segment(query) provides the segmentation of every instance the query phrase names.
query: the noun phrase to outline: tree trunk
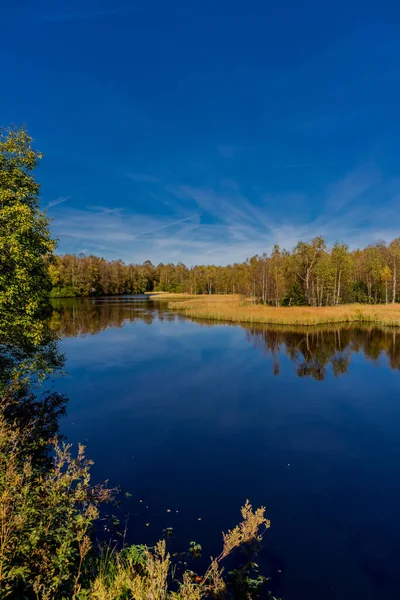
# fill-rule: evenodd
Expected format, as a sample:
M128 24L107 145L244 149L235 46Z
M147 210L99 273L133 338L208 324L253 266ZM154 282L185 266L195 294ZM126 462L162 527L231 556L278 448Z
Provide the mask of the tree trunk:
M339 269L338 276L338 282L337 291L336 304L340 303L339 302L340 295L341 281L341 269Z
M397 285L396 276L396 263L394 260L393 267L393 279L392 298L392 303L395 303L396 293L396 283Z
M336 302L336 273L335 276L333 290L333 304L337 303Z

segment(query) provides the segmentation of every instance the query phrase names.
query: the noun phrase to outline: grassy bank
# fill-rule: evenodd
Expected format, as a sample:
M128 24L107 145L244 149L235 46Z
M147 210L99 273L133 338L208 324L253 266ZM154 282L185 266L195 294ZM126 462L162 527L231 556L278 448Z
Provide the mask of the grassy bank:
M236 295L205 295L188 297L188 296L169 294L160 294L157 298L168 300L168 307L192 318L255 324L294 325L308 326L333 323L366 323L393 326L400 326L400 304L376 305L353 304L325 307L274 307L262 305L256 305Z

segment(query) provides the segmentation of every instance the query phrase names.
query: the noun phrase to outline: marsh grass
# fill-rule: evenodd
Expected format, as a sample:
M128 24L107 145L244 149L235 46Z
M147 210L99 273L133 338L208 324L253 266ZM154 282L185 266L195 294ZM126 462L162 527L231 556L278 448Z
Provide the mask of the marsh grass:
M266 519L264 506L253 511L251 503L247 501L241 510L242 520L236 527L223 534L223 545L221 553L215 558L211 558L210 564L204 575L200 576L189 570L185 571L180 581L175 582L176 591L171 590L170 575L173 568L170 556L167 552L165 540L159 541L154 548L145 548L145 561L141 551L139 565L136 558L136 554L128 551L109 553L108 551L100 563L99 573L88 592L87 598L101 600L114 600L119 599L146 600L151 599L200 600L212 597L227 597L226 582L223 575L222 561L238 548L255 540L260 541L264 532L270 527L270 521Z
M29 600L162 600L201 600L226 592L226 583L220 563L240 546L261 540L262 533L270 526L263 507L254 511L247 500L242 509L242 520L236 527L223 535L223 549L217 558L212 559L204 575L198 575L187 569L179 580L175 580L175 568L163 539L152 548L145 546L131 546L118 550L107 546L100 554L96 553L92 541L95 524L99 517L99 505L112 500L113 492L103 485L91 485L90 478L91 461L86 459L83 446L79 445L77 454L71 453L71 446L55 439L42 442L53 456L49 466L36 463L32 458L28 440L33 434L33 425L21 428L16 420L10 424L4 416L4 398L0 398L0 600L24 599Z
M188 298L176 298L168 303L168 308L178 311L186 316L197 319L207 319L211 321L222 321L240 323L285 325L294 326L313 326L323 324L357 323L374 324L389 326L400 326L400 304L376 305L353 304L323 307L311 307L307 306L291 307L274 307L254 304L251 300L245 299L237 295L201 295ZM167 298L171 298L175 295L169 294Z
M190 300L193 299L201 297L199 296L183 293L179 293L159 292L152 292L148 294L152 300L169 301L171 300L178 301ZM205 296L200 296L203 297Z

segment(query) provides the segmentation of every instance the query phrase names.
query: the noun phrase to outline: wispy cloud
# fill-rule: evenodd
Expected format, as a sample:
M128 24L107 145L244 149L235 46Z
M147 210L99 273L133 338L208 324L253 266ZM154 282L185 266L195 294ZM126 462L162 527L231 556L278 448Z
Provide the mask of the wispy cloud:
M49 202L46 206L46 208L51 208L63 203L67 201L72 197L70 196L63 196Z
M114 215L121 216L122 210L121 208L112 208L101 206L88 206L87 209L90 210L99 212L100 214L109 215L113 214Z
M168 215L134 214L130 211L98 206L88 209L62 208L56 216L53 226L54 234L60 238L60 252L76 252L84 246L88 252L111 258L121 258L127 262L142 262L148 258L154 262L183 261L189 265L206 263L225 264L242 261L248 257L270 251L274 243L290 250L300 239L308 240L321 233L330 245L338 240L347 242L354 248L382 239L390 240L398 235L400 220L398 205L400 197L400 179L385 180L378 171L362 165L312 196L295 192L279 193L258 193L257 198L250 199L235 180L225 179L213 186L198 186L182 183L168 186L164 191L171 199ZM342 206L338 211L339 200Z
M351 172L334 184L328 187L328 197L326 203L328 209L336 210L340 210L346 205L358 199L373 186L379 182L382 176L380 170L374 165L365 165Z
M118 214L113 209L98 211L71 208L67 211L60 212L53 224L53 233L60 241L59 252L76 252L84 245L88 252L111 258L121 258L128 262L141 262L149 258L160 262L167 259L176 261L181 259L181 253L185 251L185 247L192 246L192 235L194 230L199 226L200 218L199 214L195 213L173 220L167 217L157 217L149 215Z
M169 223L167 223L159 226L149 230L143 231L134 235L133 238L135 238L153 233L154 233L163 229L169 228L189 221L193 221L193 219L197 219L198 217L197 213L192 215Z
M143 173L138 173L134 172L132 173L126 173L126 177L136 182L153 183L159 182L159 178L155 176Z

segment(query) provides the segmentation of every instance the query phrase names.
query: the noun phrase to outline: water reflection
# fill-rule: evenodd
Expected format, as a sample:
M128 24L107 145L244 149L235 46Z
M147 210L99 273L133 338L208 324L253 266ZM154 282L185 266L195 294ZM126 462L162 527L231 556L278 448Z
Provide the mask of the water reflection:
M79 300L71 299L62 299L60 300L52 300L53 310L49 323L51 329L59 334L63 337L74 337L89 334L95 335L111 327L121 327L127 322L133 322L137 320L141 320L150 325L153 321L155 315L153 311L147 308L148 302L141 303L129 301L128 299L117 302L105 302L100 300L84 299Z
M64 356L59 352L58 343L58 337L55 332L50 330L45 323L40 323L40 328L43 334L41 343L35 346L28 337L18 335L18 345L14 335L11 340L4 338L0 340L0 420L5 419L15 430L19 431L24 453L29 457L33 464L48 466L48 450L49 440L55 438L59 433L59 421L61 416L65 415L67 402L66 396L53 389L54 380L61 374L64 366Z
M296 366L296 371L299 377L311 376L314 380L324 380L329 365L331 365L333 374L337 377L346 373L350 365L352 354L362 352L364 356L373 361L377 361L380 357L385 356L391 368L400 370L400 332L396 329L372 327L343 326L333 329L329 328L307 329L302 328L294 329L247 329L247 336L254 346L264 352L272 358L273 371L277 376L280 372L280 356L284 353Z
M60 345L67 357L67 375L60 383L60 389L70 398L67 417L62 420L62 432L73 442L84 441L94 462L93 477L97 482L108 478L130 496L122 496L123 512L130 515L129 528L133 542L155 543L165 527L174 527L176 548L182 549L193 539L204 545L204 556L210 556L219 542L218 532L231 526L243 497L267 506L272 523L259 563L263 573L275 568L277 584L276 596L308 600L397 598L399 586L400 524L397 518L400 490L397 474L400 457L400 406L397 402L400 360L400 330L350 326L313 328L241 327L203 321L192 322L156 301L137 302L115 298L111 301L91 299L55 302L50 324L64 338Z
M360 353L373 362L385 357L389 366L400 371L400 331L396 328L383 328L372 326L356 326L352 325L336 327L303 328L299 327L250 327L242 325L248 340L258 350L270 358L274 375L280 375L282 358L286 356L294 363L296 372L299 377L310 377L318 381L324 380L329 366L335 378L344 375L350 367L352 355ZM122 328L126 322L142 321L150 326L155 319L162 321L177 321L186 320L181 315L167 310L166 304L151 301L139 302L124 298L118 301L108 302L92 299L54 301L50 325L51 329L64 337L75 337L79 335L96 334L109 328ZM210 327L222 324L202 320L197 323ZM230 323L225 326L235 326Z

